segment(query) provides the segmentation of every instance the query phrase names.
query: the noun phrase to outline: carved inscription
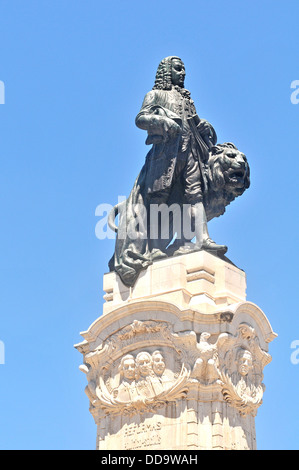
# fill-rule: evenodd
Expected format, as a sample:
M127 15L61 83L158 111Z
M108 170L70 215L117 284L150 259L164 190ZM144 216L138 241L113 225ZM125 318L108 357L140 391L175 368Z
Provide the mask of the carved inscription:
M161 434L162 424L160 421L155 423L147 423L137 424L133 423L125 426L124 433L124 446L125 450L136 450L160 445L162 440Z

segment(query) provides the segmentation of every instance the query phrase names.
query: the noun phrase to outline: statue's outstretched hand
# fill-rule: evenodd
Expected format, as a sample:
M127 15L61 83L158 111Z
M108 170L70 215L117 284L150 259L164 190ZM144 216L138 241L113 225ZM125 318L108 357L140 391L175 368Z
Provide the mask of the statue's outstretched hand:
M162 118L161 117L163 124L163 140L166 141L170 139L175 137L181 133L181 127L173 120L166 117Z
M181 127L174 120L169 118L165 116L151 115L152 116L143 117L143 120L138 122L139 126L147 130L148 132L148 137L146 141L147 144L166 142L171 139L175 137L181 133Z

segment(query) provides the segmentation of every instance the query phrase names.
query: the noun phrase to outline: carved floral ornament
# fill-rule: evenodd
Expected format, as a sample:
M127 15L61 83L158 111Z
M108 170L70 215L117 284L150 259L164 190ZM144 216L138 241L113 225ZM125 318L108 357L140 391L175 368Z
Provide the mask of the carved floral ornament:
M250 415L255 416L258 408L261 404L264 390L263 379L263 367L271 361L270 355L261 349L255 329L246 323L240 324L235 335L226 332L218 335L203 331L198 335L193 331L185 331L181 333L174 333L170 323L162 321L135 321L110 336L92 352L85 354L85 362L80 368L87 374L88 384L86 392L90 400L91 411L100 410L107 414L114 415L152 412L167 404L186 397L190 388L196 386L202 391L215 387L221 391L224 400L231 406L237 409L242 416Z

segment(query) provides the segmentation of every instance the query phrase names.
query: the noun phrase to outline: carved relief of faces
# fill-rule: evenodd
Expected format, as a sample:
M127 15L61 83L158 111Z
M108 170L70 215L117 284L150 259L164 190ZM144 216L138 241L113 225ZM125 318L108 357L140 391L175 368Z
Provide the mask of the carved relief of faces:
M240 349L237 354L237 365L239 374L243 376L247 376L249 372L253 369L253 360L252 355L250 351L244 349Z
M159 376L160 376L164 373L165 369L165 364L164 359L160 351L155 351L152 355L152 367L154 372Z
M122 358L119 368L119 369L124 378L130 381L134 380L135 376L135 361L133 356L131 355L127 355Z
M136 366L140 376L145 377L151 375L152 371L152 359L150 354L146 352L140 352L136 357Z

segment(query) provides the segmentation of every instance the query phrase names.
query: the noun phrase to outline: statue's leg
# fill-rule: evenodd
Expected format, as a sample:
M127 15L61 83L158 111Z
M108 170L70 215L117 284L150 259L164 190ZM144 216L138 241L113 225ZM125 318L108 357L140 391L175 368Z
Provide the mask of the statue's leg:
M187 241L191 241L195 235L196 241L195 246L193 250L205 249L225 253L227 249L226 245L218 245L210 238L208 228L205 208L203 202L202 183L201 185L202 177L198 161L193 155L191 151L188 155L183 175L185 183L184 186L185 200L187 203L183 210L183 230L185 241L184 245L188 245ZM188 232L189 228L191 229L189 235ZM180 251L181 251L185 248L182 247Z
M199 202L191 206L191 216L194 221L194 225L196 240L196 245L195 243L197 249L203 249L225 253L227 251L227 247L225 245L221 245L217 244L211 239L209 234L207 221L206 214L203 202Z
M168 192L162 192L152 197L148 206L148 226L147 230L148 236L148 244L151 258L153 261L167 257L166 249L172 238L173 216L171 212L169 212L166 202L169 196Z

